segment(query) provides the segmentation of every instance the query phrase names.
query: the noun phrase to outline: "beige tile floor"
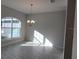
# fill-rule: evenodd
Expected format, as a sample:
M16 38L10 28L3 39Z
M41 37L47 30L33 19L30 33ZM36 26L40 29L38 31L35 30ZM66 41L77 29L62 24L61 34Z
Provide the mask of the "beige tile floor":
M1 52L1 59L64 59L62 58L63 56L63 52L59 49L52 47L46 47L32 46L21 46L21 44L16 44L18 45L14 44L16 45L5 46L7 47L2 47Z

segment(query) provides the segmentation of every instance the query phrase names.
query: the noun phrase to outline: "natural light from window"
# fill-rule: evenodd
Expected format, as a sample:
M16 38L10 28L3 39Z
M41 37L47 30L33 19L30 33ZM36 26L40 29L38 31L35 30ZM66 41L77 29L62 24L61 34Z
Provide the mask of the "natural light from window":
M44 36L44 35L39 32L35 30L34 31L34 37L33 42L36 43L40 44L40 46L47 46L52 47L54 45L45 37Z
M4 38L19 38L20 36L21 24L21 23L17 18L11 17L5 17L1 19L1 37Z

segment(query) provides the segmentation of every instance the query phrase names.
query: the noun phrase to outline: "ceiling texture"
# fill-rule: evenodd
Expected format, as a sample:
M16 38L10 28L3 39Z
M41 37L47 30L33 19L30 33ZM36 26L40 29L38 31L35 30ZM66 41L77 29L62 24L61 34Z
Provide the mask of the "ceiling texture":
M67 0L55 0L55 1L51 3L51 0L1 0L1 4L16 10L27 14L31 14L31 8L30 4L33 3L34 4L32 8L32 13L39 13L52 12L66 9L67 7Z

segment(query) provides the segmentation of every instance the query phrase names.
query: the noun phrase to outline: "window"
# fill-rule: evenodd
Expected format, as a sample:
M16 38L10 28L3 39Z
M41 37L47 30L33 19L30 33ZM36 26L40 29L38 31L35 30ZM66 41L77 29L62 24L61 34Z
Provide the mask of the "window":
M37 31L35 29L34 33L34 37L33 42L35 43L39 43L41 47L42 46L53 46L53 45L48 39L43 36L45 35L43 35Z
M6 18L2 18L1 23L1 34L2 38L15 38L20 37L21 22L17 19L12 17L4 17Z

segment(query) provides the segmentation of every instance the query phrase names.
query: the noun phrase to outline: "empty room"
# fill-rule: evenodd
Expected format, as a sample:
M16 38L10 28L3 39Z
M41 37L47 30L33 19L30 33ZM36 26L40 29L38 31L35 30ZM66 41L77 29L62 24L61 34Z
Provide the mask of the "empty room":
M75 33L76 29L76 15L74 15L75 11L73 6L72 4L74 1L74 0L72 1L71 6L68 2L68 0L1 0L1 59L68 59L70 58L65 58L66 54L69 54L69 53L65 53L71 50L72 43L69 42L73 42L73 36L72 38L71 34L75 36L75 42L76 40L76 33L73 34L73 33L73 28ZM67 34L67 28L72 31L72 32L68 32L68 35ZM69 16L72 14L72 16L75 16L75 18L71 17L69 19L68 15ZM73 25L70 28L66 25ZM70 11L71 14L67 14L70 13L67 11L71 10L73 11ZM72 41L66 41L70 39ZM69 50L67 51L67 45ZM70 5L68 9L68 4ZM69 35L70 35L69 38L67 36ZM70 21L67 20L70 19ZM75 25L75 30L74 28ZM72 18L72 22L71 20ZM76 48L75 46L74 48ZM71 7L73 8L70 8ZM71 52L70 54L71 55Z

